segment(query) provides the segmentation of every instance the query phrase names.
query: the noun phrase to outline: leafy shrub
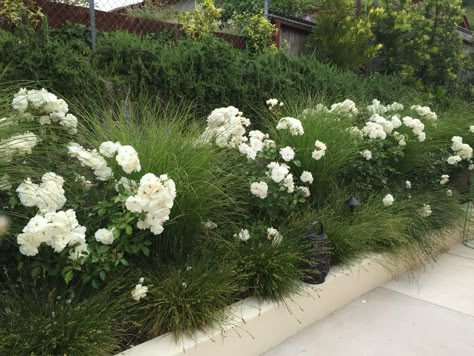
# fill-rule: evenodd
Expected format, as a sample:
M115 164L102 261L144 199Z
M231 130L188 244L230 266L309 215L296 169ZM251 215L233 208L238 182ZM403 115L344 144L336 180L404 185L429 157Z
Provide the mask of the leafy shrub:
M36 4L36 0L30 0L26 1L22 0L4 0L0 9L0 17L5 19L7 24L8 25L14 28L21 25L32 26L37 26L42 20L44 16L40 9Z
M409 1L380 1L382 15L377 19L376 39L383 44L383 53L385 69L390 72L398 72L404 80L419 85L426 85L430 87L451 83L457 80L465 62L461 39L456 28L462 17L461 0L441 0L423 1L413 4Z
M366 68L377 55L382 47L380 44L375 43L375 36L373 32L373 17L376 17L377 12L370 12L375 15L370 17L364 15L357 17L354 16L355 9L353 0L325 0L320 2L316 19L316 28L311 34L308 39L307 45L312 54L324 63L330 63L345 69L354 70L358 70Z
M215 32L219 29L220 10L214 6L214 0L199 0L197 8L189 13L184 13L180 14L179 18L181 26L186 36L193 39L201 39L206 36Z
M24 28L12 34L2 31L0 37L0 47L3 55L0 61L5 69L3 80L40 81L44 86L52 87L61 92L73 96L79 96L95 85L95 76L89 62L88 58L90 51L85 44L78 45L79 40L71 41L52 40L49 34L49 30L44 26L36 33L32 29Z

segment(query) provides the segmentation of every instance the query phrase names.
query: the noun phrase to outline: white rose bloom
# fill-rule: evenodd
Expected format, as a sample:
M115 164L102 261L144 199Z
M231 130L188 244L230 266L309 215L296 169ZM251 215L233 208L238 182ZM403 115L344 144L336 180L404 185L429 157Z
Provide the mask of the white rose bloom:
M88 167L92 169L98 180L106 181L112 178L113 174L111 168L107 166L107 163L103 156L101 156L97 150L87 150L80 145L76 143L70 143L68 146L68 150L69 156L73 157L79 160L79 161L83 167Z
M26 89L22 88L23 89L20 89L18 93L15 94L13 99L12 101L12 105L13 109L22 113L26 111L28 107L28 100L27 96L28 94Z
M451 197L453 194L452 190L447 190L446 195L449 197Z
M302 192L304 197L306 198L310 197L311 194L309 188L302 186L300 186L296 188L297 191L301 191Z
M289 173L289 167L285 164L281 164L281 165L275 162L271 162L267 167L268 167L270 171L270 175L272 179L275 183L279 183L282 182Z
M245 127L250 126L250 120L242 117L242 113L236 108L232 106L225 108L220 108L213 110L207 119L207 125L206 129L199 139L200 142L212 143L212 142L221 147L226 147L235 148L239 146L239 144L245 141L244 135L246 131Z
M267 229L267 239L271 241L273 245L278 245L280 244L282 240L282 236L277 229L271 227Z
M246 143L241 143L239 146L239 152L244 155L246 155L247 159L251 160L255 160L256 159L257 151L252 148L251 146Z
M209 230L213 230L217 228L218 226L217 224L209 220L207 221L202 223L202 224L205 228Z
M301 121L295 118L289 117L285 117L281 119L280 119L276 127L277 130L285 130L289 131L290 134L294 136L300 136L304 134L304 129L302 124Z
M282 186L286 188L288 193L292 193L294 192L295 186L293 179L293 175L292 174L288 174L284 179L282 182Z
M412 188L412 184L408 179L405 183L407 189L411 189Z
M100 154L104 156L104 157L111 158L116 154L118 150L121 146L122 145L118 142L115 143L111 141L107 141L105 142L104 142L100 145L99 150Z
M251 193L261 199L265 199L267 197L268 193L268 186L266 182L262 181L258 182L253 182L251 185Z
M424 142L426 138L426 136L425 132L423 132L419 134L418 137L419 142Z
M383 114L390 110L389 109L389 108L382 105L380 101L376 99L375 98L372 102L372 105L368 105L367 109L370 115L379 114Z
M12 159L18 156L23 156L27 154L31 154L33 148L37 145L38 141L37 136L33 133L27 132L23 134L16 135L6 139L0 141L0 152L2 153L0 156L0 161L11 162Z
M26 179L16 190L22 204L27 207L38 207L42 213L57 211L62 208L66 202L65 192L63 188L64 179L54 173L50 172L43 175L41 184L39 185L32 183L31 179Z
M461 157L458 155L454 155L456 156L451 156L447 159L447 163L451 165L454 165L462 161Z
M326 152L327 151L321 150L314 150L312 154L312 158L316 160L320 160L321 158L325 156Z
M360 151L361 156L365 158L367 160L371 160L372 158L372 152L369 150L365 150L361 152Z
M235 235L234 236L239 238L242 241L248 241L250 238L250 234L248 230L246 229L241 229L240 233Z
M392 206L395 200L393 196L391 194L387 194L383 199L383 203L385 207L389 207Z
M421 208L419 212L422 217L427 217L431 216L432 212L430 205L426 204L424 204L422 208Z
M391 123L394 129L396 129L402 126L402 123L399 117L400 116L394 115L396 116L392 116L391 121Z
M96 241L97 241L105 245L110 245L113 243L114 239L113 230L104 229L100 229L96 231L95 236Z
M117 162L128 175L134 172L141 172L141 167L137 152L133 147L129 145L125 145L118 148L118 153L116 157Z
M322 142L318 140L316 141L315 142L315 147L321 150L326 151L327 149L327 145Z
M72 114L68 114L64 116L64 118L60 121L60 125L63 126L66 130L68 134L75 135L77 132L78 119L73 115Z
M147 296L148 288L147 286L144 286L140 283L135 286L136 287L131 291L132 297L135 301L139 301Z
M447 184L449 181L449 177L450 179L449 175L442 175L441 177L440 184L443 185Z
M472 133L474 133L474 125L472 125L469 127L469 131Z
M314 180L313 177L312 173L307 171L303 171L303 172L300 177L300 179L303 183L307 183L312 184Z
M287 162L288 162L294 159L295 155L295 153L293 149L290 147L288 146L280 149L280 154L283 160Z
M345 101L331 105L330 112L333 113L341 115L347 115L348 117L352 117L358 114L358 110L354 102L348 99L345 100Z

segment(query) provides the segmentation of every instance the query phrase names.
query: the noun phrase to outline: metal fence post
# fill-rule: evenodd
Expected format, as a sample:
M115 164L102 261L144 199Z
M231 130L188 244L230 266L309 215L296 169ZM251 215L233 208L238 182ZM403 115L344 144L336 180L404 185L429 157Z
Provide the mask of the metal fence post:
M89 6L90 24L90 28L91 40L92 50L95 51L96 49L96 30L95 11L95 1L93 0L89 0Z
M267 17L268 17L269 11L269 0L264 0L264 16Z

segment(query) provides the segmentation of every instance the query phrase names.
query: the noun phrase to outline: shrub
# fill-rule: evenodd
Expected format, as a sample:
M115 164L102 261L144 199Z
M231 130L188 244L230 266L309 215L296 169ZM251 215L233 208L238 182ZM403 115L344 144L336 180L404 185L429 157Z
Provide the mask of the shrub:
M112 111L98 107L87 115L85 119L88 129L85 133L83 140L97 146L106 139L129 144L136 148L140 155L142 171L156 173L165 172L175 180L177 189L176 201L170 223L163 235L153 241L153 250L165 259L174 259L189 253L189 249L197 239L202 228L202 223L209 219L218 224L224 226L236 220L243 212L241 203L245 201L241 193L247 189L246 181L233 171L234 160L218 148L206 145L199 145L198 140L203 127L196 122L191 106L184 103L174 105L164 103L143 97L136 102L130 102L125 106L121 105Z
M214 6L214 0L199 0L197 8L189 13L180 14L179 18L181 26L186 36L193 39L202 39L203 37L211 34L219 29L220 10Z
M363 15L356 17L354 16L355 12L354 2L350 0L325 0L320 3L318 7L318 14L316 18L316 28L311 34L308 39L307 46L314 56L324 63L333 64L342 68L352 70L360 70L366 68L377 55L382 47L380 44L375 43L375 36L373 32L373 22L377 12L372 12L375 16L370 17Z
M404 80L417 85L426 85L430 87L442 86L457 81L465 62L461 39L456 28L462 17L461 1L439 0L423 1L413 4L409 1L390 1L381 1L381 7L382 15L377 19L376 39L383 44L383 53L385 69L390 72L398 72Z

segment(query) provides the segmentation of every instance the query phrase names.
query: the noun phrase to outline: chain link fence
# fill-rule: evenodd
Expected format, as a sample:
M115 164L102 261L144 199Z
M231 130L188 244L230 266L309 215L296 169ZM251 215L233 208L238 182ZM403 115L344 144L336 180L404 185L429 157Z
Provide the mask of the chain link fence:
M49 26L59 28L69 22L89 26L91 33L91 41L94 48L96 44L96 32L125 31L140 34L157 32L166 30L174 32L178 36L182 35L180 20L183 14L202 11L200 7L202 0L36 0L36 4L47 18ZM245 47L245 37L239 25L239 20L250 17L254 15L267 13L271 4L271 0L214 0L215 6L221 11L214 35L221 37L231 43L234 47L241 48Z

